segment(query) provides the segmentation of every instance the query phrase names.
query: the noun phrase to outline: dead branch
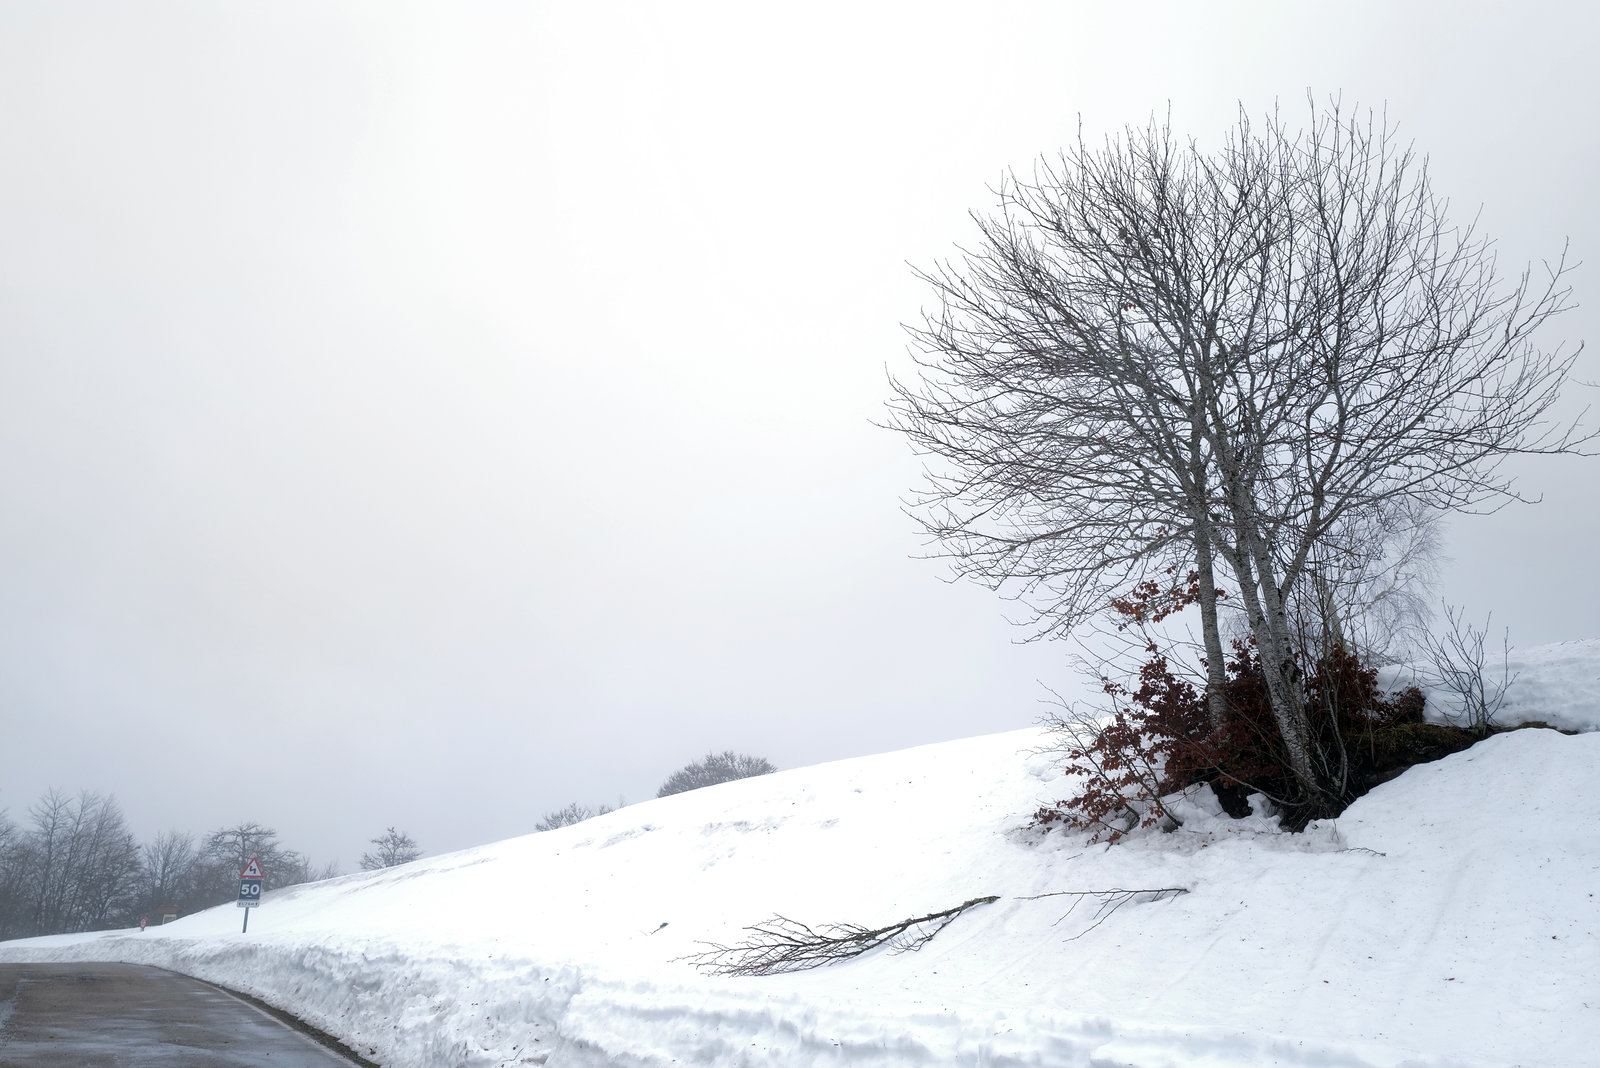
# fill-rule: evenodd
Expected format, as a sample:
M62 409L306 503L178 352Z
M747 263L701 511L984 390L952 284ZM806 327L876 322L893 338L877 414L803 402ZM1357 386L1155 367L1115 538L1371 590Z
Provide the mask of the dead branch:
M828 924L817 929L780 915L743 929L751 936L744 942L731 946L703 942L707 949L680 959L708 973L719 975L767 975L810 969L856 957L883 946L896 953L918 950L966 910L999 900L997 895L973 898L955 907L872 929L853 924Z
M1073 941L1086 935L1100 925L1119 909L1142 898L1148 903L1159 901L1168 896L1173 897L1190 892L1188 888L1169 887L1136 889L1115 888L1103 890L1075 891L1059 891L1019 898L1019 900L1037 900L1048 897L1063 896L1074 898L1073 904L1052 926L1064 921L1086 900L1098 901L1098 906L1089 926L1066 940Z

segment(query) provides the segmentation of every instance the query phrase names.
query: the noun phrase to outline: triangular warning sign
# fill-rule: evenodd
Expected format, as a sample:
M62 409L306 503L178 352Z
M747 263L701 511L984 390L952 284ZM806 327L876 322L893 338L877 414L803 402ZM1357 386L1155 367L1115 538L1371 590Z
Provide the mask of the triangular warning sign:
M243 879L259 879L263 878L263 874L258 862L257 858L252 858L242 872L240 877Z

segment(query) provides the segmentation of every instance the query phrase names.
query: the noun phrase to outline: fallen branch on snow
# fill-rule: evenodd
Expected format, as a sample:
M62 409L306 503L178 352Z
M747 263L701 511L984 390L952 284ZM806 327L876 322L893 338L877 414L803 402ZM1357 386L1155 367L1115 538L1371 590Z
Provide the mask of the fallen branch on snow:
M1060 891L1023 897L1018 900L1037 900L1048 897L1064 896L1074 898L1072 905L1052 926L1066 920L1085 899L1098 901L1099 905L1089 926L1065 941L1071 941L1084 936L1104 922L1118 909L1143 897L1149 902L1159 901L1168 896L1176 896L1190 892L1188 888L1162 888L1131 889L1115 888L1104 890L1074 891Z
M679 958L706 972L719 975L765 975L810 969L855 957L885 945L892 952L910 952L920 948L961 914L974 907L999 900L997 895L971 899L953 908L905 920L872 930L853 924L829 924L816 929L780 915L744 929L751 934L745 942L731 946L709 943L704 951Z

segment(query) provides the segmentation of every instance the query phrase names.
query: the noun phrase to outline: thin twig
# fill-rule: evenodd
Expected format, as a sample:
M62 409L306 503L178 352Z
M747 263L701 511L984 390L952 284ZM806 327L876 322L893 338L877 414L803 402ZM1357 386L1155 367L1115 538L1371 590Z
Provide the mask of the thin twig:
M1190 892L1188 888L1168 887L1136 889L1113 888L1104 890L1076 891L1058 891L1024 897L1019 900L1036 900L1048 897L1064 896L1074 898L1072 906L1051 925L1054 926L1066 920L1085 899L1095 899L1100 903L1089 926L1066 940L1073 941L1086 935L1103 923L1119 909L1145 895L1150 895L1149 902L1159 901L1168 895L1175 896Z

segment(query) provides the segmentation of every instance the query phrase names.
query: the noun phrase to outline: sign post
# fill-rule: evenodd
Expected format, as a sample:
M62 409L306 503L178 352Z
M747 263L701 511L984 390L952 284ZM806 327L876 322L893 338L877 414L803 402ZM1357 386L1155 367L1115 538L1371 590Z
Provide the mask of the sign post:
M262 883L264 876L257 858L252 858L240 875L241 883L237 905L245 910L241 933L247 933L250 908L259 907Z

